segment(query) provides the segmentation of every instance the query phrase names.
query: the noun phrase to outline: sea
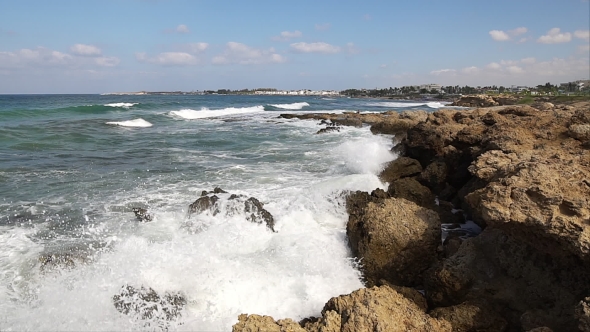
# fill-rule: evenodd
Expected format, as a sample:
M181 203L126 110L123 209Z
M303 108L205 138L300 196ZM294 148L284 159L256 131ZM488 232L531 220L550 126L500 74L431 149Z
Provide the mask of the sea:
M109 331L132 330L229 331L240 313L269 315L277 319L319 316L327 299L362 288L362 276L347 246L345 196L350 191L386 188L377 176L386 162L396 159L391 136L371 134L368 125L361 128L347 127L324 134L315 133L324 126L316 120L280 119L282 113L327 112L332 113L419 110L432 111L445 105L438 102L409 102L378 99L308 96L197 95L0 95L0 331ZM151 289L163 298L167 294L179 294L187 301L178 315L171 318L156 314L147 317L134 309L123 314L114 305L114 297L127 287ZM249 222L245 212L219 204L218 211L189 214L188 206L201 196L202 191L210 191L218 187L229 193L219 195L222 204L230 193L258 199L275 219L274 232L262 224ZM145 208L153 220L141 223L131 209ZM146 305L137 294L127 299L133 309Z

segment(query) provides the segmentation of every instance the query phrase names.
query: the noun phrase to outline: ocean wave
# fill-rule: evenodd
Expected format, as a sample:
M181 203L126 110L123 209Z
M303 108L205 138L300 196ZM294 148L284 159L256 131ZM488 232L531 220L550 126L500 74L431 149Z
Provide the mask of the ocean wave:
M374 102L372 103L368 103L365 105L369 106L378 107L401 108L413 107L426 106L430 108L434 108L436 109L444 107L449 103L441 102L431 102L423 103L401 102Z
M293 110L297 110L301 109L306 106L311 106L306 102L297 102L299 103L281 104L271 104L269 105L278 108Z
M232 115L246 114L262 112L264 111L264 106L254 106L252 107L234 108L234 107L222 109L215 110L211 110L207 108L203 108L200 110L187 109L183 109L178 111L171 111L169 115L180 117L184 119L195 119L216 117Z
M138 103L129 103L121 102L119 103L113 103L105 104L104 106L119 108L124 108L128 109L135 105L140 104Z
M140 118L132 120L117 122L106 122L106 124L113 125L128 127L151 127L152 125L151 123L147 121Z

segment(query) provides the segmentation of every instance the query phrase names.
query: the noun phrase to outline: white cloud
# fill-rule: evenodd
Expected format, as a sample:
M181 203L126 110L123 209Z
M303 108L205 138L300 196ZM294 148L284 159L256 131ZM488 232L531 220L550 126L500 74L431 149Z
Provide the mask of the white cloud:
M500 30L495 30L489 31L489 34L492 38L493 39L497 41L505 41L512 40L513 38L526 33L529 30L525 27L518 27L518 28L511 30L507 31L507 32ZM518 41L521 42L525 42L527 38L522 38Z
M208 43L200 42L198 43L192 43L188 44L188 47L191 53L200 53L208 49L209 45Z
M441 69L439 70L430 71L432 72L429 74L438 76L441 75L454 75L456 72L456 70L452 69Z
M73 54L83 56L99 56L102 54L101 49L97 47L92 45L80 44L76 44L72 46L71 45L70 50Z
M322 24L315 24L315 30L322 31L326 31L330 29L331 28L331 24L329 23L324 23Z
M212 59L212 63L220 65L227 64L240 64L245 65L271 63L281 63L286 62L286 58L275 52L274 47L267 50L257 49L241 43L233 42L228 42L224 53L216 56Z
M72 64L74 59L71 55L57 51L51 50L43 47L39 47L35 49L24 49L14 52L0 52L0 67L9 68L20 68L32 66L37 66L41 67L48 66L62 66Z
M499 30L491 30L493 31L489 31L489 33L492 38L493 39L497 41L505 41L510 40L510 38L506 32Z
M355 46L354 43L350 42L346 44L346 52L350 54L356 54L360 53L360 49Z
M470 66L472 67L467 67L462 69L461 72L465 74L469 74L471 75L479 73L480 69L474 66Z
M493 62L491 63L487 65L486 64L486 68L494 70L498 70L501 69L502 66L499 63Z
M536 58L532 57L527 57L529 58L522 58L520 62L524 64L534 64L536 62Z
M136 53L136 58L139 62L146 63L161 65L166 66L185 66L194 65L198 63L198 59L194 56L188 53L184 52L163 52L153 57L149 57L144 53Z
M176 32L181 33L190 33L190 31L188 27L186 25L182 24L180 25L178 25L176 29Z
M291 49L296 52L303 53L315 53L330 54L339 53L341 50L341 48L327 43L321 42L310 43L300 42L298 43L294 43L290 45Z
M302 33L300 31L296 30L297 31L285 31L281 32L279 36L276 36L272 37L272 40L279 41L287 41L294 38L298 38L302 37Z
M582 45L578 46L578 52L581 53L586 53L590 52L590 45L588 44L584 45Z
M574 35L576 38L583 39L583 40L590 41L590 30L576 30L574 33Z
M98 57L96 58L95 59L95 63L100 66L107 67L112 67L117 65L120 63L120 59L119 59L116 57Z
M562 43L571 41L572 37L571 33L567 32L563 33L561 33L560 28L554 28L550 30L549 30L547 34L540 37L540 38L536 41L540 43L549 44Z
M523 34L529 31L528 30L526 27L518 27L518 28L511 30L507 33L512 36L518 36Z
M507 71L512 74L521 74L525 72L521 67L517 66L510 66L506 68Z

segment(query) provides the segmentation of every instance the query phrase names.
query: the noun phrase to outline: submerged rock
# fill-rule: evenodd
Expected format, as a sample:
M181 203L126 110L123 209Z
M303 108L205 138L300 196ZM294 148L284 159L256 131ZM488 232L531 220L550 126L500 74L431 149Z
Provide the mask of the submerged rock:
M137 219L141 222L147 222L152 221L153 218L152 217L145 208L141 208L135 207L136 208L132 208L132 210L134 213Z
M137 288L127 285L122 287L119 293L113 296L113 304L118 311L126 315L132 315L142 320L153 319L157 319L169 321L174 320L181 316L183 309L187 302L184 296L178 293L165 293L162 297L154 289L142 287Z

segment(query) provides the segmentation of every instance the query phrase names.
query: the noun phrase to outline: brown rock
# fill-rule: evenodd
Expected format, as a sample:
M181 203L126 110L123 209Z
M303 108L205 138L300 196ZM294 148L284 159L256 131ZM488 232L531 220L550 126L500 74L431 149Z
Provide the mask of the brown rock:
M232 332L307 332L298 323L290 319L284 319L276 321L270 316L262 316L254 314L250 315L242 314L238 318L238 322L232 326Z
M443 331L451 331L451 325L444 320L438 320L427 315L415 304L388 286L380 286L382 287L364 288L347 295L336 297L329 300L322 311L322 317L315 323L307 323L304 328L308 331L339 331L346 332L369 331L386 331L391 332L404 331L426 331L430 332Z
M355 214L351 214L347 226L347 233L350 245L354 255L362 259L362 269L368 284L373 285L377 283L379 279L384 279L395 284L406 285L412 285L418 282L420 273L429 267L436 254L436 249L440 242L440 220L434 211L426 209L404 199L391 198L383 200L378 203L369 202L366 206Z
M585 332L590 332L590 297L587 297L580 301L575 310L576 317L578 321L578 327L580 331Z
M384 182L390 183L400 178L412 176L420 174L422 171L422 167L418 161L414 159L406 157L400 157L396 159L387 163L382 171L378 177Z
M428 188L419 183L415 178L402 178L390 183L387 191L390 196L399 198L403 198L416 203L421 206L429 208L434 208L435 204L435 197Z
M469 332L484 331L491 332L496 331L500 332L506 330L507 322L500 315L485 306L473 304L473 303L466 302L455 306L436 308L429 313L432 317L445 320L451 323L453 332Z

